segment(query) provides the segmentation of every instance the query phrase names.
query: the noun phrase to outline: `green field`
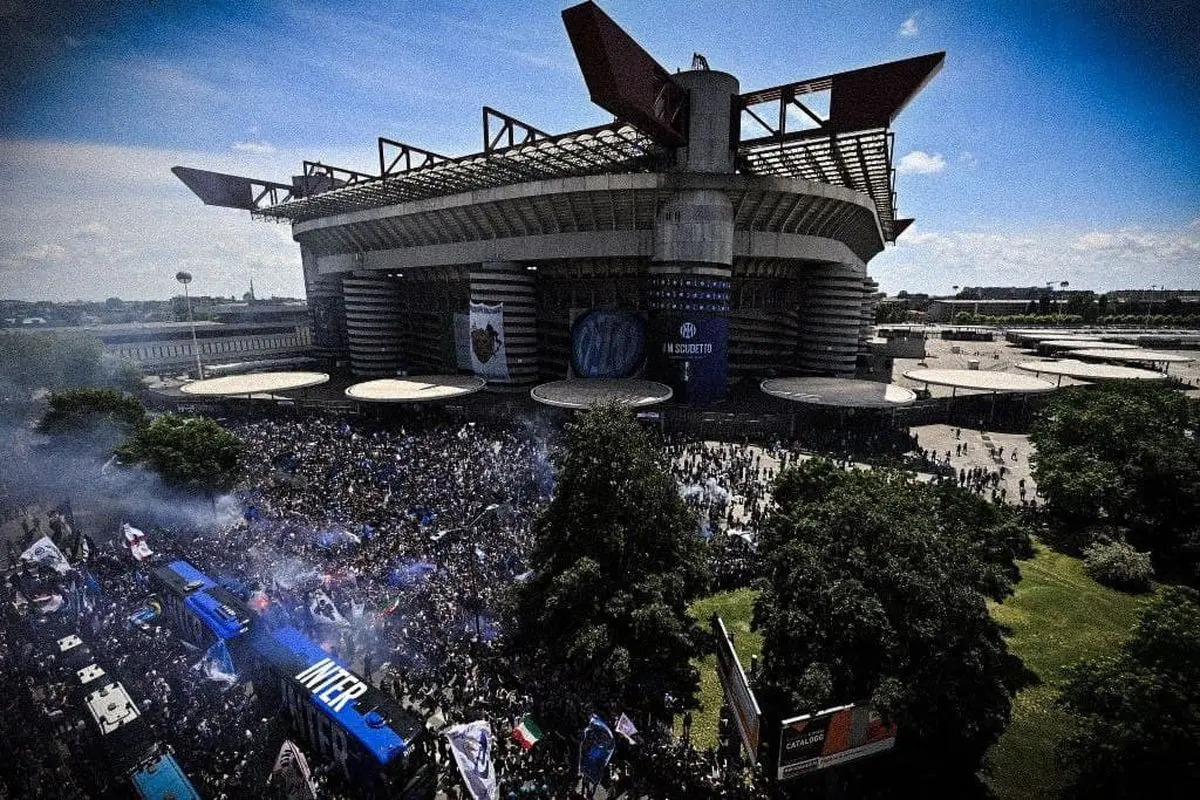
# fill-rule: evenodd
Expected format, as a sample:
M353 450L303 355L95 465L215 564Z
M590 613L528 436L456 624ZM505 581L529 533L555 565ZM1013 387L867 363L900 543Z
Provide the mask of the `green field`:
M986 780L999 798L1030 800L1056 797L1063 784L1061 772L1055 766L1054 748L1071 726L1071 717L1053 705L1070 664L1114 651L1133 631L1138 610L1146 599L1100 586L1084 573L1081 561L1038 544L1035 558L1020 563L1022 577L1013 596L1001 604L992 604L992 616L1009 630L1007 642L1029 669L1036 673L1041 682L1023 690L1015 697L1011 724L990 752Z
M734 639L734 644L744 668L749 669L751 656L761 652L762 636L750 630L754 601L758 593L750 588L715 594L697 601L689 609L693 616L707 631L709 618L715 613L721 616ZM701 674L700 699L701 709L693 712L692 742L699 748L714 748L717 743L718 722L722 700L722 690L717 677L715 655L709 655L696 662ZM676 718L676 733L682 732L682 723Z
M1084 573L1081 561L1038 544L1034 558L1020 563L1022 577L1013 595L1002 604L991 604L992 615L1007 628L1009 645L1041 681L1021 691L1014 700L1012 724L989 753L985 780L1001 800L1033 800L1056 797L1064 782L1053 757L1056 746L1071 724L1069 715L1053 705L1070 664L1114 651L1133 631L1139 609L1147 598L1125 594L1099 585ZM756 591L743 589L709 596L694 603L690 612L706 629L710 615L718 612L735 638L735 646L744 665L749 668L750 656L761 651L762 637L749 629ZM715 746L722 693L716 674L715 655L696 662L701 671L700 710L693 714L693 743L700 748Z

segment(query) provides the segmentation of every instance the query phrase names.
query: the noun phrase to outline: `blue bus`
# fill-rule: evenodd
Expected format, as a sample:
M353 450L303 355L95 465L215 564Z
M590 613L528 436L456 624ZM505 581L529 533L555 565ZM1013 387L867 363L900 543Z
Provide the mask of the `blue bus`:
M283 708L294 731L322 757L335 763L364 796L382 798L431 798L436 777L433 767L432 741L420 716L400 708L390 696L374 687L295 628L283 627L273 631L261 631L253 640L257 673L253 685L268 702Z
M152 582L162 601L164 614L178 635L190 644L205 650L219 640L231 643L248 631L251 623L251 612L237 596L202 573L187 562L178 560L150 571Z
M165 753L156 756L143 763L130 776L131 780L140 800L200 800L200 796L170 753Z

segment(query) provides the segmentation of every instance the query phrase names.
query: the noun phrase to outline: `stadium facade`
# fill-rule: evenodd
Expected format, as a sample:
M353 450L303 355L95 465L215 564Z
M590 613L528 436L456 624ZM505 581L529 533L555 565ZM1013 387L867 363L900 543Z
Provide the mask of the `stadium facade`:
M866 264L913 221L896 216L891 122L940 68L943 52L743 93L735 75L709 69L698 55L690 71L669 74L590 1L562 14L592 99L617 118L609 124L555 136L486 107L483 113L484 147L480 153L452 158L381 137L378 176L310 161L289 185L177 167L174 172L207 203L248 209L255 218L288 222L300 247L316 352L362 377L471 371L497 386L528 387L547 380L644 376L670 384L678 401L705 407L721 400L732 381L795 374L851 376L868 348L876 287Z

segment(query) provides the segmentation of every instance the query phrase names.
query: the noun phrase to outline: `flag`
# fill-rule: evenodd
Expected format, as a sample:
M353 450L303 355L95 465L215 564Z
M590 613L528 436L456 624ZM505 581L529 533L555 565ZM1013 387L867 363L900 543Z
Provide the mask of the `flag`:
M633 723L624 712L622 713L616 723L616 732L622 735L628 741L633 744L633 737L637 735L637 730Z
M450 747L460 772L473 800L498 800L498 783L491 759L493 744L491 728L487 721L480 720L447 728L444 733L449 740Z
M527 713L522 719L521 723L514 729L512 735L524 750L529 750L539 741L543 738L543 733L531 716Z
M384 617L389 616L397 610L400 604L401 597L398 595L379 612L379 616Z
M318 793L305 757L302 751L291 740L285 740L281 748L268 779L268 785L277 780L284 790L288 800L316 800Z
M314 620L321 623L349 628L349 622L343 617L327 594L321 590L313 591L310 601L310 611Z
M148 558L153 555L145 540L145 535L143 531L123 522L121 528L126 545L129 549L131 554L135 560L140 562Z
M61 574L70 573L71 567L66 557L48 536L43 536L22 553L21 560L46 566Z
M239 680L232 661L232 657L224 640L218 640L205 653L201 660L194 668L201 672L206 678L231 686Z
M599 717L593 714L583 733L580 748L579 775L594 786L601 782L608 763L615 749L615 739L611 730Z

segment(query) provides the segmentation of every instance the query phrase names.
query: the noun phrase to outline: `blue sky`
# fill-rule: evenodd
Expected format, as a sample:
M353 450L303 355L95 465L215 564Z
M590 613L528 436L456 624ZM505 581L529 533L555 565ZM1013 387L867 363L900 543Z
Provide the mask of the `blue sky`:
M241 294L252 275L259 293L302 294L298 252L286 226L252 222L245 213L203 207L167 170L176 163L286 181L305 158L374 172L374 138L381 135L454 156L480 149L480 107L488 104L554 133L604 122L607 115L589 102L558 13L567 2L218 2L37 3L0 1L0 297L48 298L165 297L173 292L176 269L190 269L198 293ZM1080 288L1200 285L1200 47L1188 39L1200 26L1196 4L1183 2L943 3L609 0L600 5L668 69L688 66L693 50L740 78L743 91L938 50L947 50L946 66L895 122L899 209L918 223L869 266L885 290L948 292L950 285L1033 284L1065 280Z

